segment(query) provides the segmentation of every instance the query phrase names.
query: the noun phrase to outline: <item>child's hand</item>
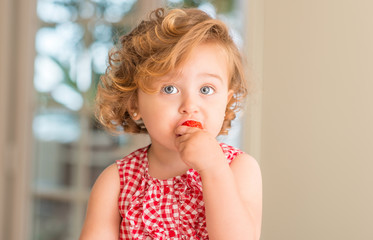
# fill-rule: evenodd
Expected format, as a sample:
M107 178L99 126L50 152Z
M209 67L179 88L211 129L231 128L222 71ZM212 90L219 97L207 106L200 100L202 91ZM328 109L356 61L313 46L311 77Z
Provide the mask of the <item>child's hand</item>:
M176 146L178 150L183 161L190 167L198 171L199 172L207 170L217 169L227 163L225 157L219 144L214 137L209 134L206 130L201 129L198 127L190 127L182 125L176 128L175 132L178 136L176 140Z

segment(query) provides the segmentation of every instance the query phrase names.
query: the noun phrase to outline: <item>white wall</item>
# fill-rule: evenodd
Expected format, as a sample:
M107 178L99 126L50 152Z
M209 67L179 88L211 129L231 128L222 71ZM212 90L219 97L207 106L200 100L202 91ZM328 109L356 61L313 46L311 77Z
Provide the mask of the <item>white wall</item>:
M248 30L249 48L249 59L253 60L254 72L260 78L254 79L261 87L260 96L260 116L253 116L254 120L260 118L261 135L255 139L247 138L247 146L255 145L260 147L259 161L262 169L264 190L264 207L262 240L307 240L336 239L340 240L373 239L373 94L373 0L281 0L251 0L251 4L259 11L249 17L250 24L256 28ZM248 122L248 131L253 130L252 122ZM252 108L259 108L254 103Z

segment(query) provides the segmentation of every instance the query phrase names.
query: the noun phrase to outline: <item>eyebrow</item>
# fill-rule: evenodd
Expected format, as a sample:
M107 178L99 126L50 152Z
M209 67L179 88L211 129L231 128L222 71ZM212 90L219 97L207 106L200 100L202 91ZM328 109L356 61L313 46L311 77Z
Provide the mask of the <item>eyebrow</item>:
M174 78L178 79L178 76L183 76L183 75L182 71L177 71L176 73L168 74L167 74L161 78L163 82L175 82ZM223 84L224 84L223 78L218 74L216 74L208 72L202 72L197 75L199 77L207 77L214 78L218 80ZM181 79L177 80L180 81L180 80Z
M224 82L221 76L217 74L205 72L203 73L197 74L200 76L206 76L218 79L222 84Z

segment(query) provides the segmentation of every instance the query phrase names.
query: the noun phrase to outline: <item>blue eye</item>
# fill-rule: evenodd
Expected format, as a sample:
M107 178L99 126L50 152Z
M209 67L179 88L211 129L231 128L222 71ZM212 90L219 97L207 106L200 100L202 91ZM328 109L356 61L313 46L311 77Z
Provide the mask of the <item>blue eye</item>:
M210 86L203 86L200 90L201 93L205 95L210 95L214 93L215 92L214 88L213 88Z
M169 85L167 86L166 86L162 88L162 92L166 93L167 94L174 94L178 93L178 89L174 86L173 85Z

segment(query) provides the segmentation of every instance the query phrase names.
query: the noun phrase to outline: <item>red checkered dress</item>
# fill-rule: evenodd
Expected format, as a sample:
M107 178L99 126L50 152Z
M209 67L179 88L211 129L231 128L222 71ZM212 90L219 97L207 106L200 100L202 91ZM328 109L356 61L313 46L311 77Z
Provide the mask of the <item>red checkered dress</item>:
M123 240L134 239L142 239L146 240L151 239L163 240L178 239L189 239L193 240L209 238L206 227L205 212L202 191L202 184L200 176L194 169L190 169L183 175L165 180L156 179L150 176L148 172L148 166L147 153L148 147L144 147L133 152L117 162L120 178L119 210L122 218L119 239ZM240 150L222 143L220 145L229 163L238 155L242 153Z

